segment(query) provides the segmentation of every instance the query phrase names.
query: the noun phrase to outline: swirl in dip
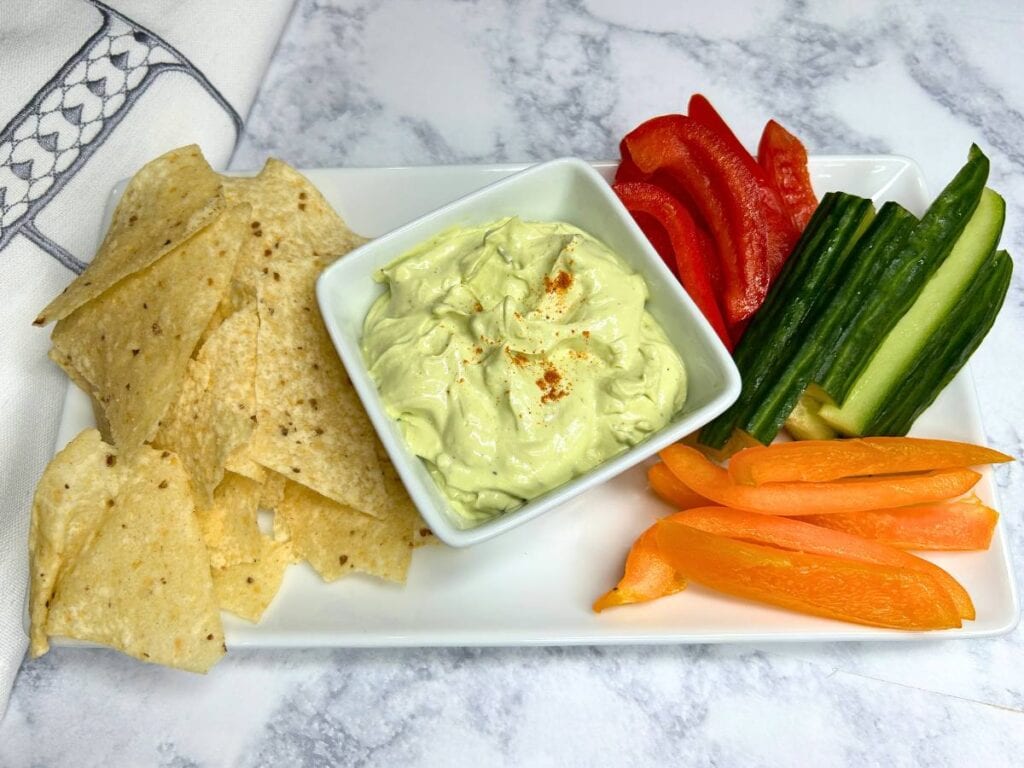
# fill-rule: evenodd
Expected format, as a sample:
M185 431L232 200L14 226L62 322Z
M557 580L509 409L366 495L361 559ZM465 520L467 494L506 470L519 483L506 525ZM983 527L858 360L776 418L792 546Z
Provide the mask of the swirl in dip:
M645 280L602 243L573 225L556 222L527 222L508 217L486 225L447 231L407 252L375 276L389 288L373 305L364 322L361 348L388 414L398 422L409 448L426 462L431 474L467 526L515 507L580 475L666 426L686 398L686 374L681 358L645 306L649 295Z

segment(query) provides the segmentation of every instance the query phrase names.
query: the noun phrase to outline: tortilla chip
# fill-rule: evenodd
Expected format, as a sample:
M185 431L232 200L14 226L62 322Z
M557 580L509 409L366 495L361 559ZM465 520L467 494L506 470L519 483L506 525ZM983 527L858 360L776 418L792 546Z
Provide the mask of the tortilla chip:
M112 443L113 439L111 435L110 425L106 418L101 405L92 392L90 385L74 367L70 359L63 353L51 347L48 353L49 358L60 367L71 380L74 385L89 397L91 404L94 418L102 439L106 442Z
M259 505L261 509L274 512L272 523L272 534L275 541L288 541L291 537L288 531L284 517L276 512L283 500L286 486L288 482L284 476L271 470L267 470L267 476L262 489Z
M287 525L287 520L284 515L275 510L273 517L272 528L272 536L274 540L279 542L290 541L291 535Z
M254 563L260 556L260 534L257 515L261 485L248 478L226 472L223 480L216 490L213 504L209 509L197 511L204 541L209 552L211 567L220 568L241 563Z
M103 442L99 432L93 428L81 433L50 461L36 489L29 540L30 560L30 624L31 656L36 657L49 650L45 629L48 611L55 587L64 569L74 561L106 517L123 481L123 462L118 463L118 450Z
M440 541L428 526L421 520L414 521L413 530L413 546L416 548L423 546L440 544Z
M410 520L412 524L412 531L411 536L414 547L440 543L423 519L407 491L382 444L377 439L376 444L378 456L382 469L386 489L390 502L400 515Z
M224 476L226 462L234 452L247 444L253 430L256 417L255 390L256 341L258 322L255 306L250 305L227 318L200 349L197 358L188 362L188 372L179 397L162 420L161 426L153 440L154 445L171 449L178 454L191 477L198 507L205 510L213 503L213 493Z
M389 581L404 583L412 554L412 521L407 514L395 513L382 520L376 519L326 498L297 483L288 482L277 515L281 517L297 556L307 560L325 581L333 581L355 571L370 574Z
M259 502L259 508L272 511L277 509L283 499L285 487L287 480L284 476L268 469L261 491Z
M204 673L225 653L223 632L213 590L208 557L194 512L188 478L175 454L144 448L125 468L125 479L101 526L60 578L51 602L47 623L48 633L109 645L142 660Z
M220 608L252 622L258 622L278 591L286 568L293 560L291 544L287 542L276 542L268 536L260 536L260 555L255 562L232 565L225 568L215 568L212 572L214 588Z
M192 145L171 151L152 161L138 171L127 186L102 244L87 269L42 311L34 322L39 325L64 318L127 277L148 267L218 218L227 206L220 191L222 179L208 165L198 146Z
M203 331L200 336L196 346L196 350L202 349L210 338L220 327L223 322L236 312L240 307L236 308L231 300L231 290L229 289L221 298L220 302L208 321Z
M227 457L224 466L226 470L249 478L261 484L266 481L268 470L251 459L248 449L248 444L240 446Z
M365 239L353 234L325 200L319 190L298 172L280 160L269 159L256 177L224 177L223 182L224 195L231 204L247 203L252 207L251 220L235 272L233 295L235 303L253 300L262 270L276 254L282 244L300 243L309 250L324 254L328 262L363 243Z
M258 284L260 327L258 338L256 391L258 422L250 448L252 457L259 463L338 502L379 518L386 514L387 497L374 445L376 435L322 323L314 294L314 285L323 265L310 251L282 246Z
M104 294L58 322L52 336L57 361L75 370L102 406L116 444L123 450L132 451L153 437L166 410L179 396L193 348L228 285L247 211L242 206L227 211L216 222L143 271L123 279Z

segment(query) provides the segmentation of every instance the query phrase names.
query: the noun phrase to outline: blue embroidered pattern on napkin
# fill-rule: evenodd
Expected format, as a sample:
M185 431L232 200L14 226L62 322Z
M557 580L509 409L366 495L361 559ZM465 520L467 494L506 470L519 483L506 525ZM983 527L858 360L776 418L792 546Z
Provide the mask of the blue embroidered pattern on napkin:
M73 272L80 273L86 264L37 228L34 219L101 146L154 79L169 71L181 71L193 77L230 116L237 134L242 130L242 118L201 71L174 47L148 29L97 0L85 0L95 6L103 19L100 27L0 132L0 252L16 234L22 234Z

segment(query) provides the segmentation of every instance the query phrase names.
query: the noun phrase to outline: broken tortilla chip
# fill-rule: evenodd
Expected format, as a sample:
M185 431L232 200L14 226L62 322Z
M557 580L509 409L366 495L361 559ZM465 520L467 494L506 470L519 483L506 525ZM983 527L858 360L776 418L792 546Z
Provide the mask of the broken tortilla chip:
M434 545L440 544L440 540L436 536L429 527L424 524L422 520L414 521L413 530L413 546L417 548L421 546Z
M205 672L225 651L219 608L258 622L278 592L288 564L306 558L328 582L356 571L404 583L414 547L434 540L385 454L325 330L315 298L315 281L324 267L365 241L348 228L309 180L282 162L271 159L255 178L225 178L213 173L195 147L185 147L149 163L130 183L91 267L37 318L38 324L57 319L51 356L91 398L116 450L95 430L86 430L52 461L36 490L31 535L31 645L33 656L46 652L50 636L58 635L109 645L145 661ZM274 511L273 535L261 532L260 508Z
M383 475L386 489L390 502L395 510L392 514L397 514L410 520L412 524L412 532L411 536L414 547L440 543L439 541L424 521L401 480L383 445L378 439L376 443L377 452Z
M327 497L372 516L386 516L387 498L374 445L377 437L324 327L314 295L314 285L322 266L317 256L305 250L282 247L260 279L258 309L260 320L257 349L256 393L258 417L250 448L252 459Z
M248 452L248 444L241 446L230 454L225 461L225 468L226 470L249 478L261 484L265 482L269 470L268 470L251 459Z
M45 628L48 633L107 645L142 660L205 673L225 652L221 623L214 595L208 556L193 509L188 477L174 453L146 448L138 452L124 469L124 480L100 527L60 576L51 602Z
M233 296L236 303L255 299L257 286L263 267L267 266L281 247L298 244L312 252L323 254L330 261L364 243L365 239L351 232L313 184L300 173L280 160L269 159L259 174L253 177L224 177L223 184L225 198L232 204L244 203L251 206L251 218L235 272Z
M74 384L80 390L89 397L92 407L92 412L96 422L96 426L105 442L113 442L109 423L106 418L101 405L91 390L89 383L72 365L70 356L52 347L48 352L48 357L61 368Z
M161 427L153 439L154 445L172 450L178 454L192 479L197 507L204 510L213 503L214 489L221 483L229 457L248 443L256 420L255 390L256 344L258 320L254 304L250 305L226 319L200 349L196 358L188 362L188 371L179 396L162 420Z
M150 162L137 172L124 191L103 242L86 270L41 312L33 323L40 325L66 317L127 277L144 269L180 245L219 217L227 205L221 191L221 177L210 168L197 145L192 145L173 150Z
M235 564L224 568L214 568L212 572L214 589L220 608L252 622L258 622L279 590L285 570L293 560L291 542L278 542L267 536L260 536L260 546L259 555L255 562Z
M247 212L243 206L228 210L214 223L142 272L132 275L59 322L52 335L56 362L70 366L89 386L90 393L100 402L115 442L122 451L133 451L154 436L161 418L180 393L190 356L202 331L227 288Z
M284 491L287 480L284 476L271 470L267 470L265 480L264 480L259 501L259 508L272 511L277 509L283 499Z
M260 556L260 532L257 516L261 485L248 478L227 472L215 492L211 508L197 511L204 542L209 552L211 567L220 568L241 563L254 563Z
M277 511L297 556L308 561L325 581L333 581L352 572L360 572L398 583L404 583L411 559L413 523L411 516L397 512L384 519L376 519L326 498L299 484L289 481L286 485L284 497Z
M117 449L103 442L97 429L87 429L81 433L51 460L37 486L34 499L29 540L30 562L30 637L32 658L47 652L46 619L55 588L64 569L77 558L79 553L100 526L113 504L124 478L124 462L119 463Z

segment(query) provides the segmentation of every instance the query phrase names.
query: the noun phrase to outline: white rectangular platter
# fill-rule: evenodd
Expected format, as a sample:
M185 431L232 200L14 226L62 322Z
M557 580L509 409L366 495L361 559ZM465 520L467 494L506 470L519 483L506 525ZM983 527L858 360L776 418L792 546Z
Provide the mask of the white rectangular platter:
M720 595L693 584L682 593L645 605L614 609L597 616L589 609L594 599L617 582L625 556L633 540L657 518L671 511L646 489L645 467L638 467L538 519L486 543L466 549L430 546L416 550L406 586L400 587L357 575L327 585L305 564L289 568L280 592L258 625L224 614L227 643L232 647L391 646L478 646L870 640L910 640L990 636L1010 631L1018 621L1018 604L1002 524L989 551L927 555L963 583L975 601L978 619L957 630L928 633L910 633L863 627L794 613ZM306 173L355 231L376 237L430 210L525 167L518 165L313 170ZM838 189L873 198L877 203L894 198L919 215L928 203L921 173L913 161L891 156L857 157L812 157L810 168L817 193ZM970 373L964 369L915 426L915 435L985 443ZM57 449L94 422L87 396L70 384L64 408ZM985 502L998 508L991 472L987 469L976 490ZM615 163L594 164L609 179L614 173Z

